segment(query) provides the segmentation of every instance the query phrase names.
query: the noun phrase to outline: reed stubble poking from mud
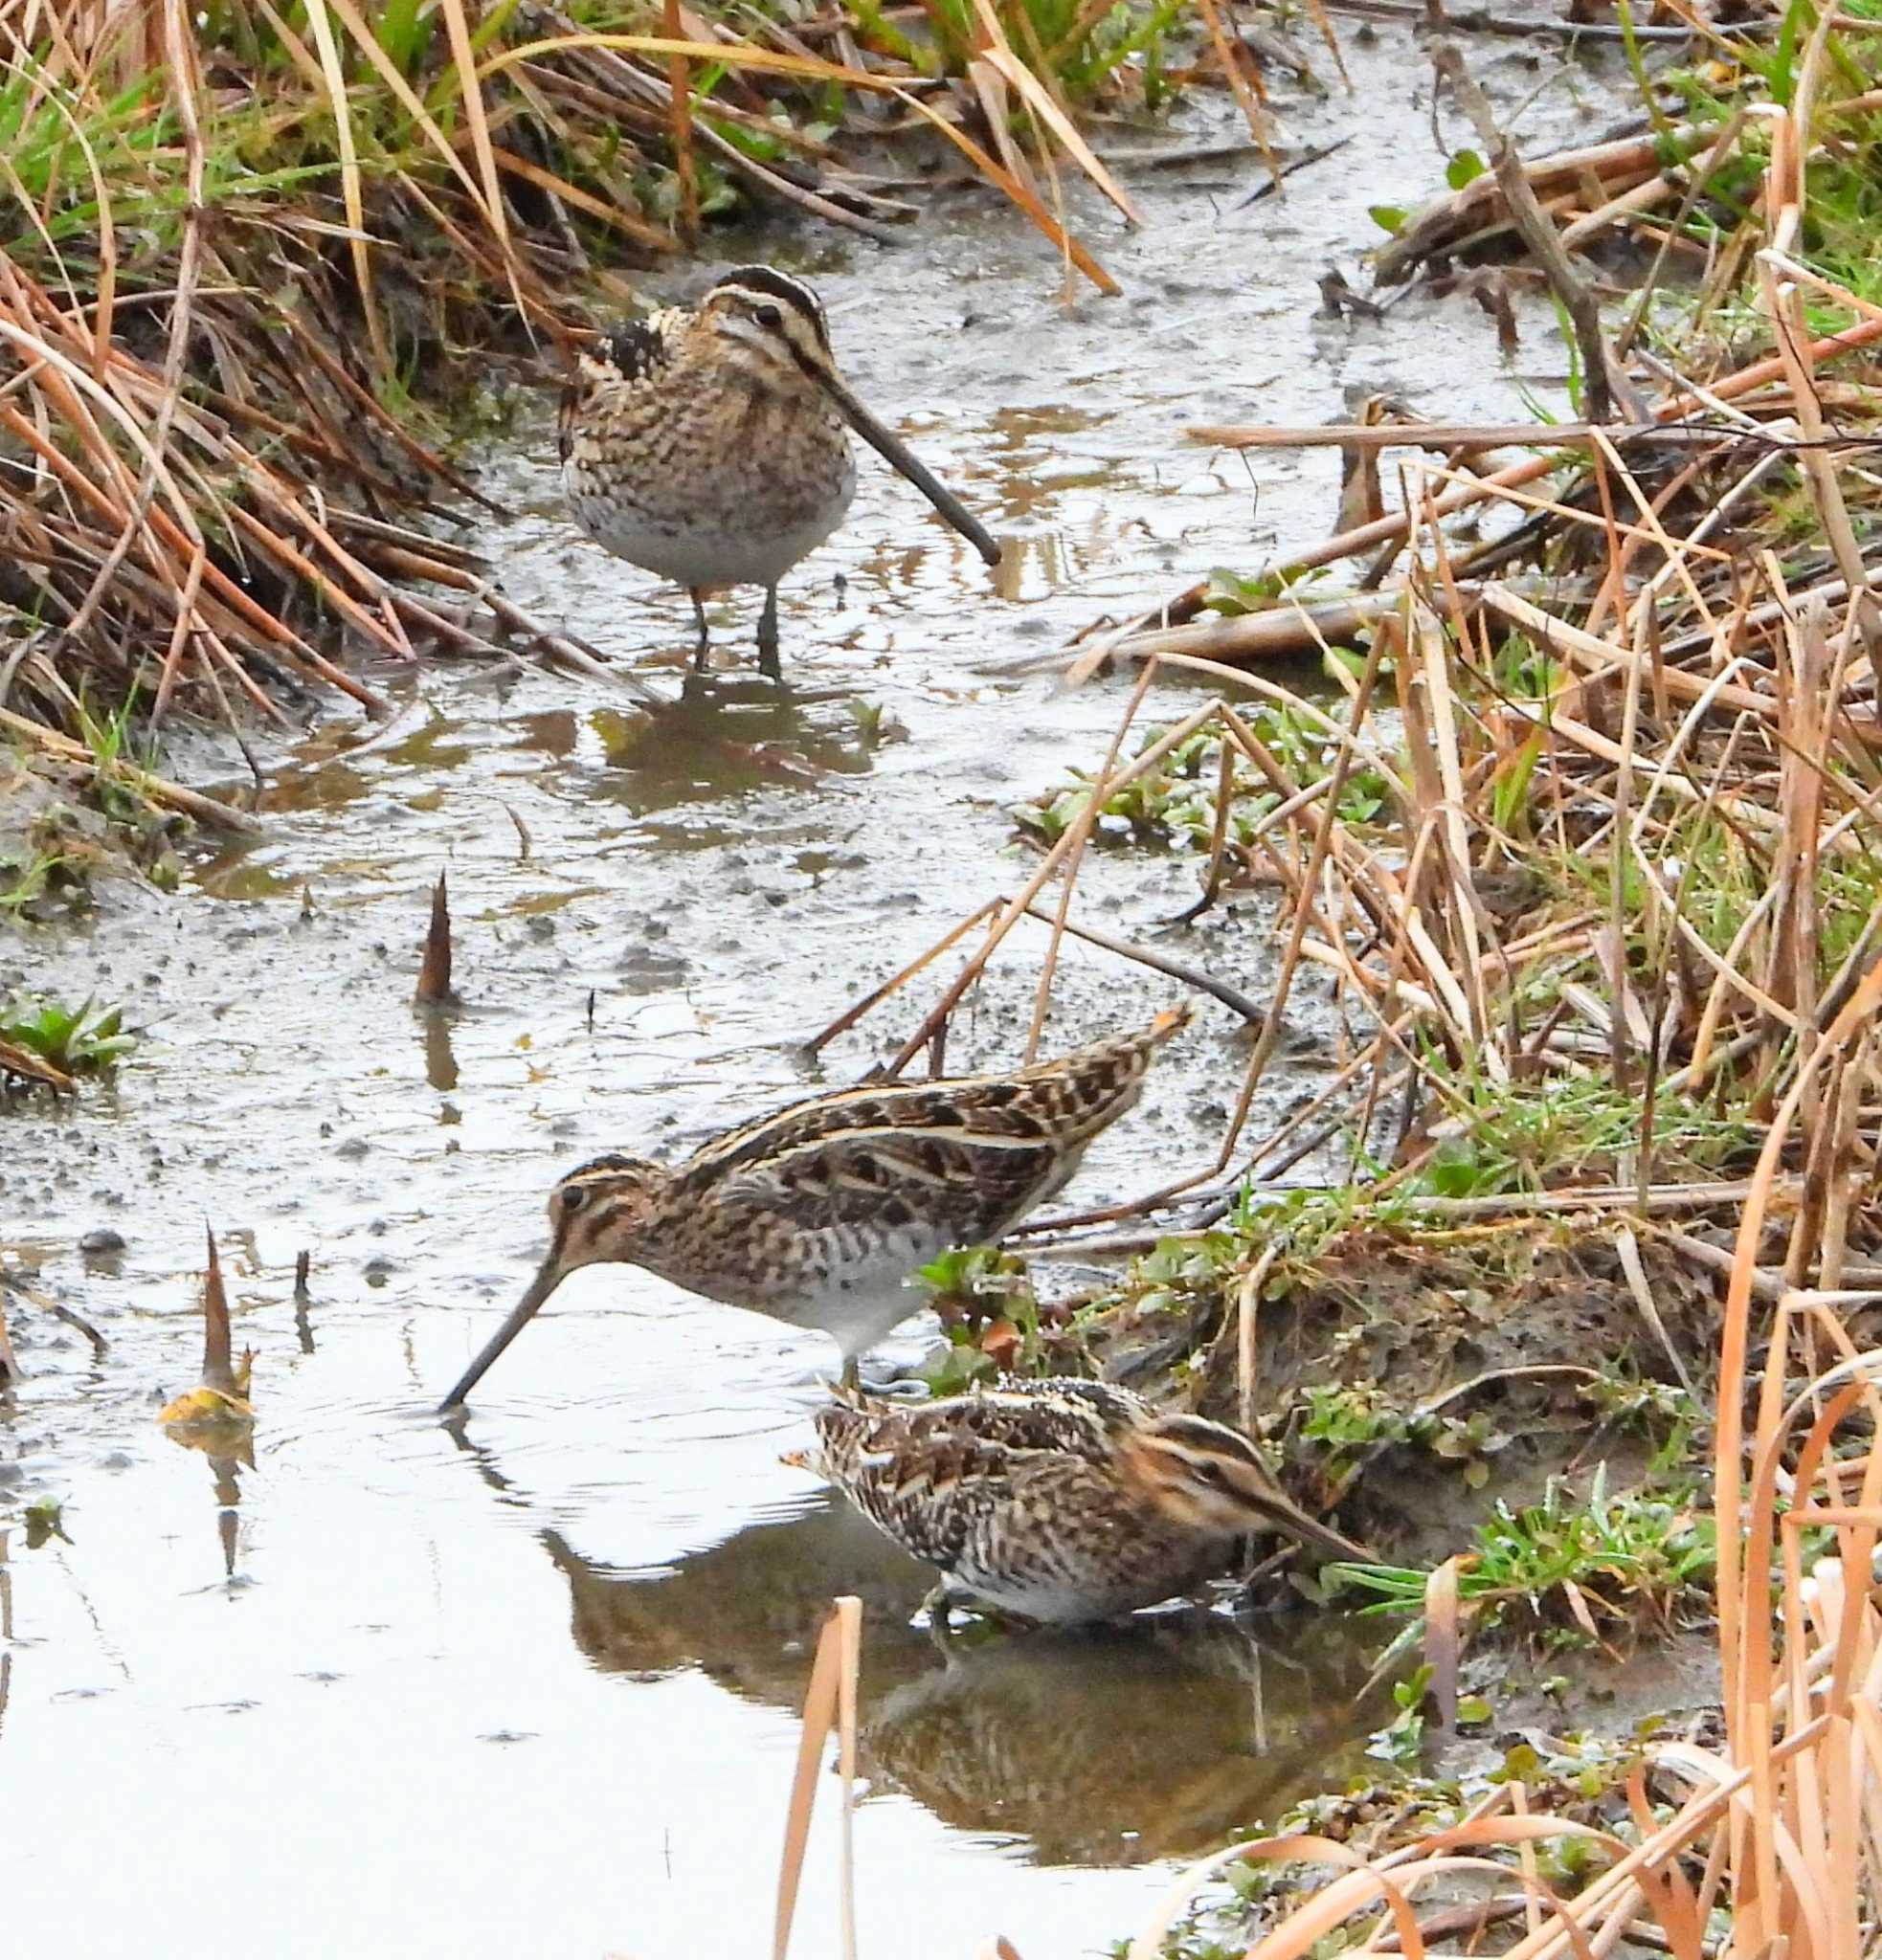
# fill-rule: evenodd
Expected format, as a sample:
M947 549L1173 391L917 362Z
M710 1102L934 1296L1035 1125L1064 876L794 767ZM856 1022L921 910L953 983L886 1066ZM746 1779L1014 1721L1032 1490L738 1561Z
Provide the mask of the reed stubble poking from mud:
M419 1008L447 1008L459 1004L453 987L454 942L448 896L447 874L441 870L432 891L430 911L414 1001Z

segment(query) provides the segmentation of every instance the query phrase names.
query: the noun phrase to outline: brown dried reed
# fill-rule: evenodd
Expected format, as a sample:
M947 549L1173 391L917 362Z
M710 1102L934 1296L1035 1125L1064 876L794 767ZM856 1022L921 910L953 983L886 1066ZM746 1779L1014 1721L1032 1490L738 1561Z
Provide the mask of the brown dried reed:
M1220 744L1220 810L1205 866L1203 904L1249 883L1275 893L1282 952L1268 1032L1306 965L1331 972L1348 1013L1371 1023L1323 1092L1248 1147L1239 1137L1273 1049L1256 1041L1228 1134L1212 1165L1125 1214L1221 1176L1259 1182L1344 1131L1370 1140L1382 1111L1403 1110L1390 1165L1359 1198L1378 1214L1389 1199L1457 1222L1512 1213L1605 1218L1663 1343L1637 1240L1654 1233L1724 1282L1716 1354L1669 1358L1712 1404L1723 1741L1651 1744L1626 1784L1627 1822L1616 1831L1532 1811L1523 1787L1506 1782L1455 1827L1373 1854L1309 1833L1234 1845L1185 1873L1129 1952L1152 1960L1200 1889L1237 1860L1298 1864L1325 1879L1248 1949L1251 1960L1385 1952L1593 1960L1645 1946L1688 1960L1865 1960L1882 1934L1882 1620L1874 1557L1882 1518L1882 1350L1860 1350L1845 1318L1882 1297L1882 1076L1874 1029L1882 998L1882 668L1877 479L1860 464L1882 397L1861 362L1882 335L1882 309L1802 259L1804 176L1835 16L1819 15L1790 104L1759 106L1771 144L1746 279L1776 352L1693 381L1664 368L1654 430L1593 426L1537 434L1588 458L1564 479L1557 452L1484 475L1480 451L1509 432L1442 431L1447 461L1404 464L1400 513L1287 558L1282 573L1383 547L1358 595L1308 605L1284 588L1266 611L1193 626L1199 590L1073 652L1074 681L1116 657L1140 663L1135 686L1081 813L1049 844L1025 889L984 905L931 950L939 958L975 924L990 928L900 1054L909 1060L1056 877L1062 930L1101 809L1204 730ZM1626 1113L1619 1136L1583 1160L1539 1157L1484 1194L1445 1196L1425 1176L1440 1152L1538 1095L1562 1107L1589 1094ZM1215 677L1224 689L1128 752L1154 671ZM1708 1175L1665 1131L1677 1109L1737 1112L1728 1176ZM1269 659L1287 639L1320 653L1346 693L1337 708L1228 658ZM1535 1847L1574 1838L1589 1856L1574 1890L1541 1878ZM1441 520L1467 506L1504 523L1489 543L1458 545ZM1363 768L1383 806L1360 817L1342 808L1342 788ZM1730 1221L1731 1250L1669 1222L1683 1213ZM1362 666L1332 659L1331 631L1369 640ZM1831 332L1804 325L1806 296L1852 322ZM1546 568L1534 580L1502 575L1519 547ZM1451 206L1488 223L1493 184ZM1288 719L1294 749L1263 738L1266 712ZM1806 1565L1804 1532L1831 1531L1835 1549ZM1238 838L1221 813L1266 794ZM1841 369L1834 434L1824 409L1830 361Z

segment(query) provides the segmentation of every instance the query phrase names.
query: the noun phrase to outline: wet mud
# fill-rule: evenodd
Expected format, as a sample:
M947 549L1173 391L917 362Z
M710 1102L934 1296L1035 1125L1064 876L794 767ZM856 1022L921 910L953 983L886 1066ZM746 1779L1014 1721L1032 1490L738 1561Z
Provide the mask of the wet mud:
M1328 1445L1293 1434L1277 1439L1293 1460L1301 1491L1324 1503L1351 1489L1344 1518L1369 1544L1395 1562L1433 1565L1456 1550L1499 1503L1517 1507L1539 1500L1551 1480L1605 1460L1617 1488L1634 1480L1665 1438L1669 1425L1637 1420L1624 1405L1627 1385L1674 1379L1662 1330L1691 1375L1704 1378L1716 1339L1716 1291L1649 1236L1639 1248L1662 1328L1647 1324L1628 1283L1611 1231L1541 1216L1408 1238L1380 1230L1348 1232L1288 1284L1270 1287L1257 1308L1253 1362L1260 1408L1299 1408L1312 1388L1336 1388L1366 1397L1379 1426L1427 1411L1477 1429L1481 1451L1457 1433L1434 1448L1432 1438ZM1238 1318L1219 1299L1201 1298L1179 1309L1126 1302L1087 1324L1087 1343L1106 1373L1132 1383L1154 1383L1177 1357L1198 1357L1187 1370L1186 1399L1202 1413L1233 1423L1241 1401ZM1614 1399L1604 1414L1597 1391L1605 1384ZM1460 1474L1474 1455L1481 1473Z
M401 706L390 729L353 722L331 702L264 761L258 840L186 846L181 891L104 879L89 918L0 935L0 987L125 1001L145 1039L114 1080L63 1105L20 1097L0 1106L0 1268L95 1325L106 1348L16 1292L6 1308L24 1380L0 1405L0 1787L9 1792L10 1925L84 1927L84 1952L195 1953L204 1915L271 1955L751 1950L768 1920L808 1642L833 1591L868 1601L858 1900L864 1934L921 1917L923 1953L963 1953L996 1928L1030 1954L1087 1952L1143 1915L1175 1859L1355 1771L1371 1715L1351 1705L1378 1631L1287 1617L1250 1629L1182 1615L1087 1640L998 1641L941 1658L908 1623L927 1577L783 1463L834 1356L819 1337L691 1300L637 1270L594 1268L568 1283L450 1430L430 1411L528 1276L552 1178L604 1147L665 1154L813 1086L855 1080L908 1029L914 1006L888 1009L806 1064L803 1039L1030 866L1007 810L1104 753L1121 698L988 671L1208 572L1333 527L1338 463L1324 452L1244 460L1184 444L1189 422L1330 420L1379 390L1453 419L1520 415L1524 393L1563 401L1559 348L1538 329L1506 369L1491 323L1468 301L1411 299L1379 324L1317 316L1315 278L1378 237L1365 211L1440 181L1419 53L1398 28L1347 44L1358 96L1280 93L1294 142L1352 141L1269 199L1255 153L1138 172L1146 230L1123 234L1087 199L1075 215L1126 294L1061 307L1036 234L981 201L943 207L898 254L828 234L723 238L728 259L773 255L817 280L851 381L1014 546L996 583L900 481L869 465L850 522L783 590L784 702L749 683L754 594L713 609L723 664L711 702L650 728L624 692L525 664L372 671ZM535 414L502 454L472 458L515 516L474 534L511 592L672 690L690 639L685 600L586 544L563 514L548 421ZM1206 1001L1132 1117L1094 1147L1068 1202L1123 1197L1212 1152L1245 1049L1236 1017ZM203 1223L219 1236L238 1345L255 1348L253 1460L178 1449L152 1418L196 1374ZM1484 76L1539 145L1582 134L1620 83L1620 56L1496 44ZM1149 1016L1172 984L1068 945L1045 1038L1056 1049ZM1138 938L1194 899L1193 859L1101 852L1080 889L1095 924ZM951 1067L1011 1063L1024 1042L1040 940L1021 935L953 1026ZM1275 952L1266 902L1210 914L1178 949L1260 996ZM431 886L450 874L459 1010L411 1007ZM1334 1010L1314 982L1299 986L1271 1115L1315 1085ZM835 1924L827 1818L812 1845L805 1941ZM1163 141L1235 141L1232 109L1199 98ZM168 758L185 780L240 779L240 762L204 738ZM27 1506L49 1499L60 1529L28 1533Z

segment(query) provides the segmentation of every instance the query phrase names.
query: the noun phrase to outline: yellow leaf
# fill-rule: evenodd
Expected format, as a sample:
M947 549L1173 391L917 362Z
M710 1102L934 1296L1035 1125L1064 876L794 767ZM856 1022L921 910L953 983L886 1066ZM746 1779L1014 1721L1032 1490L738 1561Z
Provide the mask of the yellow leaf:
M164 1407L156 1419L164 1426L234 1423L244 1424L253 1422L254 1412L245 1397L203 1385L173 1399ZM240 1381L246 1387L247 1371L246 1359Z

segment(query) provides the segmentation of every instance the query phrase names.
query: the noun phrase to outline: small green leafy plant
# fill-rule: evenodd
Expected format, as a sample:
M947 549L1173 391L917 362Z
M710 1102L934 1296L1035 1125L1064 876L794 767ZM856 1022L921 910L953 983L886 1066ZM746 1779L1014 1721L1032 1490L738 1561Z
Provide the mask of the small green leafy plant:
M1206 851L1215 836L1222 790L1221 737L1206 726L1175 746L1156 768L1109 792L1099 806L1094 835L1099 841L1151 843ZM1245 717L1251 731L1298 787L1305 788L1326 773L1337 747L1328 723L1307 704L1263 703ZM1071 781L1013 808L1019 828L1048 844L1059 839L1088 809L1096 789L1089 773L1074 768ZM1253 843L1262 819L1282 801L1267 778L1238 753L1229 775L1226 841L1237 847ZM1365 762L1348 772L1337 810L1348 825L1374 822L1387 807L1393 785L1382 768ZM1143 747L1161 740L1162 731L1152 730Z
M1370 1737L1366 1754L1406 1769L1417 1767L1426 1727L1424 1705L1434 1670L1428 1665L1422 1665L1408 1678L1394 1683L1392 1690L1396 1712L1391 1721Z
M24 1516L26 1543L28 1549L36 1549L55 1538L68 1546L72 1542L63 1528L61 1503L56 1499L47 1497L34 1500L25 1506Z
M983 1246L952 1250L919 1270L917 1277L930 1291L930 1303L941 1317L947 1343L923 1370L923 1377L936 1394L959 1393L975 1381L992 1380L999 1374L1038 1372L1042 1350L1039 1307L1024 1259L1016 1254Z
M42 1002L17 994L0 1010L0 1036L69 1074L106 1072L137 1045L137 1036L123 1030L122 1006L102 1007L88 997L76 1007Z
M1703 1608L1717 1570L1714 1520L1695 1506L1690 1495L1640 1491L1609 1497L1603 1471L1597 1471L1587 1503L1576 1503L1561 1483L1552 1482L1540 1503L1515 1509L1501 1501L1478 1530L1476 1549L1463 1562L1458 1596L1482 1627L1526 1620L1534 1629L1575 1627L1592 1637L1596 1624L1654 1619L1670 1625L1682 1611ZM1427 1574L1412 1569L1347 1564L1336 1569L1341 1585L1376 1595L1364 1613L1419 1615L1423 1613Z
M18 921L29 915L63 880L77 872L77 861L56 851L34 850L30 857L0 856L0 913Z
M1611 1176L1620 1155L1639 1146L1642 1107L1638 1097L1618 1091L1608 1076L1503 1083L1450 1069L1442 1056L1433 1062L1433 1078L1445 1078L1446 1113L1429 1155L1411 1188L1431 1195L1453 1199L1545 1191L1574 1180ZM1656 1166L1663 1174L1719 1175L1757 1146L1758 1134L1747 1113L1694 1096L1663 1090L1656 1097L1652 1133Z
M1440 1459L1456 1464L1468 1488L1479 1489L1490 1481L1490 1459L1506 1448L1512 1437L1498 1428L1487 1411L1459 1417L1400 1409L1378 1384L1318 1385L1307 1390L1310 1413L1301 1430L1304 1437L1328 1446L1337 1468L1377 1443L1416 1443Z

